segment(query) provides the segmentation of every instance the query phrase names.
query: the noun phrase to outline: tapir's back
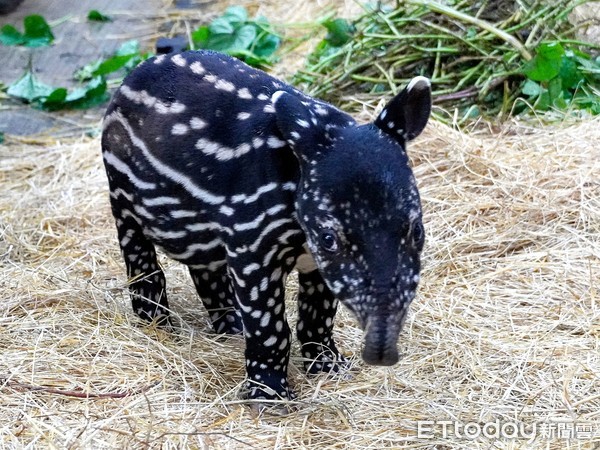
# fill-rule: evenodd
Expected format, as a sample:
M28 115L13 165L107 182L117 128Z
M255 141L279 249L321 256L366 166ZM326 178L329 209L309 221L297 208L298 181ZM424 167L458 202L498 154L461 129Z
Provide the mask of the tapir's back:
M288 145L280 137L275 124L272 94L278 90L294 92L293 88L228 56L213 52L199 51L172 55L161 55L144 63L128 76L115 95L107 111L102 150L111 152L115 157L128 160L135 159L138 170L142 172L161 173L170 178L177 177L170 168L177 168L177 172L192 177L199 182L203 179L212 186L211 193L217 197L247 193L260 187L266 178L271 182L285 182L294 177L296 163L290 151L276 151ZM133 145L121 145L130 140Z

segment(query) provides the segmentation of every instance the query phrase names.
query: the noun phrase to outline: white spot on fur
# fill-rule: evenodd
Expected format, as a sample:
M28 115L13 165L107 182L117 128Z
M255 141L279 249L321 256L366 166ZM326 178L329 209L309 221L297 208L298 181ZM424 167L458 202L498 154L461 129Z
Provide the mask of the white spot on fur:
M198 61L194 61L190 66L191 71L198 75L203 75L206 71L202 64Z
M184 124L180 123L174 124L171 131L173 135L186 135L189 130L188 126Z
M246 120L251 117L251 114L247 112L240 112L239 114L238 112L237 119L240 120Z
M203 120L197 117L192 117L190 120L190 127L193 129L197 130L205 128L208 124Z
M226 161L237 158L247 153L253 148L249 143L243 143L234 149L224 146L218 143L201 137L196 143L195 147L207 155L214 155L217 160Z
M172 103L166 103L152 96L145 90L139 91L135 91L126 85L122 85L119 90L122 95L131 101L137 104L142 104L149 108L153 108L160 114L175 114L183 112L186 108L183 104L176 101Z
M161 196L160 197L148 198L142 198L142 202L147 206L154 206L169 205L180 204L180 199L175 197Z
M265 143L264 139L258 137L254 137L256 138L253 138L252 143L253 147L256 149L260 147Z
M178 66L183 67L184 67L187 65L187 61L179 54L175 54L177 55L172 56L171 61Z
M246 88L240 88L237 93L239 98L243 99L247 99L249 100L253 99L253 97L250 91Z
M275 345L277 341L277 337L274 335L273 335L267 339L263 344L265 347L269 347Z
M259 264L255 263L251 263L242 270L242 273L247 276L248 275L257 270L260 269L261 266ZM256 287L252 289L257 289Z
M329 112L326 108L319 104L316 104L315 107L315 113L321 116L326 116L330 113Z
M209 83L213 84L217 82L218 78L216 75L208 73L203 78L203 80L207 81Z
M285 146L286 142L274 136L272 136L267 139L267 145L271 148L280 148Z
M258 188L254 193L250 195L242 194L235 195L231 197L231 201L234 203L244 202L242 203L249 204L255 202L260 196L277 188L279 184L272 182Z
M219 212L227 216L231 216L234 214L235 210L228 206L224 205L220 207Z
M186 210L171 210L170 213L171 217L176 218L187 218L194 217L198 214L197 213L196 211Z
M215 88L221 90L228 92L232 92L236 89L234 84L228 81L222 79L218 79L215 83Z
M263 316L260 322L260 326L263 327L263 328L268 326L271 318L271 313L267 311Z

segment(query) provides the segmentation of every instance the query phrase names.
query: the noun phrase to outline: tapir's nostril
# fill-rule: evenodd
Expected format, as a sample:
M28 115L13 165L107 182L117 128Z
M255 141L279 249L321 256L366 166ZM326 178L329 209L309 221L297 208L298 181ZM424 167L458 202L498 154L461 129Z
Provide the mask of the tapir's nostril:
M399 361L399 355L397 350L395 344L391 347L387 347L376 349L370 348L367 346L363 349L362 356L363 361L367 364L371 365L384 366L391 366L395 364Z

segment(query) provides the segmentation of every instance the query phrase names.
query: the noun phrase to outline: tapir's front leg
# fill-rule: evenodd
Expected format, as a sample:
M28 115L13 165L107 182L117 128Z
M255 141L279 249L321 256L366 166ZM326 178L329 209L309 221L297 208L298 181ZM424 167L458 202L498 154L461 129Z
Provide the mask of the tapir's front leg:
M299 268L298 316L297 335L300 342L305 369L310 373L338 371L347 361L336 348L332 335L333 325L338 303L333 294L326 285L317 269L304 274Z
M289 360L291 335L285 312L285 291L284 282L288 272L285 267L269 265L263 266L261 261L257 262L252 260L252 255L246 256L242 254L229 262L229 266L236 297L242 317L246 347L245 351L248 398L257 400L288 399L292 396L287 382L287 371Z

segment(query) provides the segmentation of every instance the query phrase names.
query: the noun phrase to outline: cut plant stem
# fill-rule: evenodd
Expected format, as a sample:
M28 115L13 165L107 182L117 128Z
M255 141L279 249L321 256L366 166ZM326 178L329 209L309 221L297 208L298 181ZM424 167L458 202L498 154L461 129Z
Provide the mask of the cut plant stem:
M438 3L425 0L405 0L405 3L424 6L431 10L463 21L477 26L490 32L511 45L518 50L525 60L531 60L532 56L522 43L521 43L513 36L496 27L488 22L471 16L449 7Z

